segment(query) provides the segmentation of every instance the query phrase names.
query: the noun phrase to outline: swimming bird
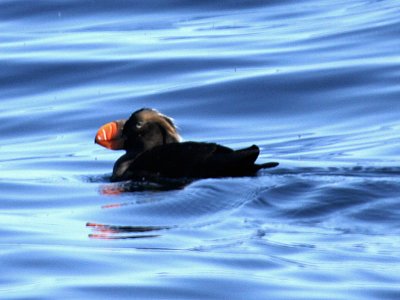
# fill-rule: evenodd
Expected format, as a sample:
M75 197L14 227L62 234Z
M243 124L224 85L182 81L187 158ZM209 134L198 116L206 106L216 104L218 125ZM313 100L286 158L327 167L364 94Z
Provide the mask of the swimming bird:
M188 141L182 143L173 119L151 108L143 108L134 112L128 120L124 119L111 122L101 126L96 135L95 143L113 150L123 150L127 152L117 160L114 166L111 181L136 180L150 180L162 178L186 178L190 179L247 176L255 175L259 169L276 167L279 163L271 162L260 164L254 164L260 151L256 144L244 149L236 150L214 143Z

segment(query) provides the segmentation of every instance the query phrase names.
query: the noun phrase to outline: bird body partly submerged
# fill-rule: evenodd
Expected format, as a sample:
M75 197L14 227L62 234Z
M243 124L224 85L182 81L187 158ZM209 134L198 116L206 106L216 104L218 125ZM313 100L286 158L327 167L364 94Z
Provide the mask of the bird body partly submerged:
M255 175L257 171L263 168L272 168L279 164L274 162L262 164L254 164L259 154L259 148L255 145L244 149L236 150L213 143L195 142L179 142L180 138L176 131L176 127L171 119L152 109L142 109L133 113L127 121L121 120L106 124L99 129L95 142L105 147L115 150L123 148L127 152L118 159L114 166L111 181L134 180L153 180L161 178L189 178L193 179L200 178L233 177Z
M259 165L254 163L259 154L259 148L254 145L248 148L235 151L229 148L212 143L184 142L182 143L172 143L155 147L147 151L137 154L131 154L127 153L116 162L111 179L113 181L118 181L132 179L140 179L144 178L149 179L161 177L164 178L200 178L244 176L254 175L259 169L273 167L278 163L271 163Z

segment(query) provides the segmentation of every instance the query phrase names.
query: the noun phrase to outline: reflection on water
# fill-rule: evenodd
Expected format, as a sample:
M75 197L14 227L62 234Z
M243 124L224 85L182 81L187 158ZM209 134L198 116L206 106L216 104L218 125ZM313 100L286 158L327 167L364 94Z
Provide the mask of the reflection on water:
M117 195L123 193L129 192L148 191L165 191L184 188L188 184L192 181L188 179L175 179L161 178L154 181L130 181L118 183L109 184L105 184L100 187L100 193L104 195Z
M102 239L125 239L146 238L157 237L160 235L152 234L140 234L143 233L152 233L153 231L157 231L170 229L170 227L164 226L166 227L156 226L118 226L108 225L93 223L87 223L86 226L92 228L95 233L89 234L89 238Z
M400 57L398 52L399 2L390 0L308 1L300 4L296 1L198 2L123 2L74 1L0 1L1 47L2 67L0 73L2 143L0 147L0 214L1 252L0 299L132 299L244 299L332 299L398 299L400 276L399 244L400 218L399 194L400 88L398 84ZM111 184L108 179L114 163L121 153L108 151L93 144L93 136L99 126L111 120L123 118L141 107L153 107L175 118L183 137L188 140L217 142L236 149L256 144L261 147L260 164L275 159L281 163L278 168L260 171L256 177L210 179L193 181L127 182Z

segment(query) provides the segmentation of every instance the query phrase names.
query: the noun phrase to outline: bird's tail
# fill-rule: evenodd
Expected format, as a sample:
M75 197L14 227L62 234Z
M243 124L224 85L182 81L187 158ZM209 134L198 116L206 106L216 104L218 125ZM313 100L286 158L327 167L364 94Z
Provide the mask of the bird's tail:
M269 163L259 164L256 165L258 170L263 169L269 168L273 168L279 165L279 163L277 162L267 162Z

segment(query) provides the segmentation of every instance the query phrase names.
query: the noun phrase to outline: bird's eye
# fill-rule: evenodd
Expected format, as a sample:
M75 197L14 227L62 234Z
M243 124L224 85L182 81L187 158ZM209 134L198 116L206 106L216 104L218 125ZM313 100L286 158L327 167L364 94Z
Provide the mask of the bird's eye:
M140 121L136 123L136 128L138 128L138 129L142 127L143 126L143 122Z

